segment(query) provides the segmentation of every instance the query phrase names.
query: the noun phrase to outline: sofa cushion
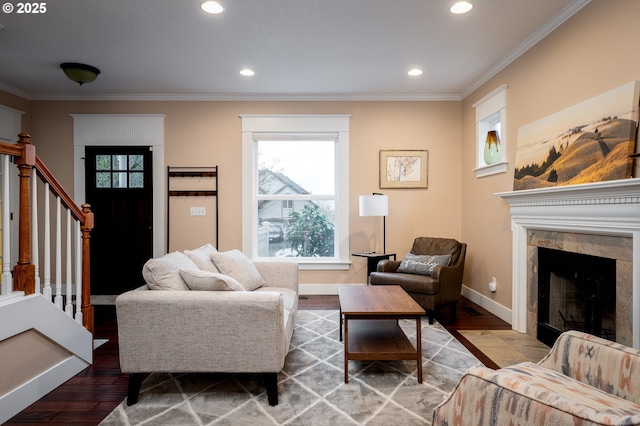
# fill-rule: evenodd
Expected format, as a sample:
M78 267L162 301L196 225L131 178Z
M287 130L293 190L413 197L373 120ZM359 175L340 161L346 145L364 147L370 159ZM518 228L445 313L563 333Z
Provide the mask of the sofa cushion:
M217 250L214 246L208 243L198 248L191 250L185 250L183 253L197 265L199 269L206 271L217 273L219 272L211 258L211 254L217 252Z
M180 269L187 268L197 269L197 265L184 254L176 251L157 258L150 259L144 264L142 272L144 279L151 290L187 290L189 289L180 274Z
M296 300L297 300L298 296L297 292L291 289L282 287L262 287L258 289L257 288L256 292L273 292L278 293L283 295L283 305L285 309L291 311L294 309Z
M231 250L231 251L212 253L211 257L215 265L222 274L228 275L237 280L244 289L248 291L252 291L265 285L265 281L260 274L251 260L239 250Z
M180 274L186 283L189 289L197 291L244 291L244 288L233 278L227 275L207 271L206 270L185 268L180 270Z
M436 266L439 265L448 266L451 259L451 254L441 255L418 255L410 253L407 253L403 258L397 270L397 272L412 274L417 274L431 276Z

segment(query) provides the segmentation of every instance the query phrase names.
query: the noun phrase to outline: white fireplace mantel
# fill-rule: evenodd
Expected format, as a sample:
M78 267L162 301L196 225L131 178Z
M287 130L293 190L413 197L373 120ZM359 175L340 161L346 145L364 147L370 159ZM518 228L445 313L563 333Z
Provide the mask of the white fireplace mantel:
M633 242L633 259L640 259L640 178L620 180L498 193L494 194L509 203L512 220L513 243L512 300L512 328L518 331L526 333L526 288L528 259L527 254L527 230L533 229L631 237ZM632 321L633 347L640 348L640 262L633 261L633 317Z

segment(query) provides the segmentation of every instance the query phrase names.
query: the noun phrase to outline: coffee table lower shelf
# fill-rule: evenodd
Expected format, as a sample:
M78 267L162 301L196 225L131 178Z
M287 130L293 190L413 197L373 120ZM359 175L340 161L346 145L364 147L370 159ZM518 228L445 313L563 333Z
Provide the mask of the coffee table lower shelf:
M349 331L345 333L345 383L348 383L348 360L378 360L382 361L395 360L416 360L418 367L418 381L422 384L422 359L420 346L414 347L400 327L397 320L345 319L345 329L347 326Z

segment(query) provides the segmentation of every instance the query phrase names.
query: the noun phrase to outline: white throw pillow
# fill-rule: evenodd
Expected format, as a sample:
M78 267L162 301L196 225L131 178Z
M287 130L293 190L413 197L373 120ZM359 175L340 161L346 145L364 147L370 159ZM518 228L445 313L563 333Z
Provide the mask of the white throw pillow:
M222 274L229 275L240 283L245 290L252 291L265 285L265 281L260 274L251 260L239 250L230 250L232 251L221 252L210 254L215 265Z
M185 250L183 253L197 265L199 269L206 271L217 273L219 272L212 260L211 255L213 253L217 253L217 249L209 243L193 250Z
M150 289L155 290L187 290L189 289L180 275L180 269L187 268L192 268L197 269L197 265L181 252L176 251L165 255L159 258L153 258L148 260L143 267L142 273L145 280Z
M244 291L244 288L232 277L218 273L211 272L198 269L181 269L180 274L190 289L196 291Z

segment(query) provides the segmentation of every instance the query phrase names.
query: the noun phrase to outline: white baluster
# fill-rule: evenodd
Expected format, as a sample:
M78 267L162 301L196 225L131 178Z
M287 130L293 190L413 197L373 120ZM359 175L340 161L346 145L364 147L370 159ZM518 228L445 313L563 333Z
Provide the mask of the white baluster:
M35 267L35 293L41 293L41 284L39 272L39 265L38 222L37 185L38 177L34 170L31 176L32 189L31 190L31 225L32 235L31 248L32 262Z
M44 196L44 238L43 244L44 250L43 257L44 255L44 284L43 295L47 300L52 301L51 276L51 234L50 229L51 225L50 222L51 218L50 197L50 187L49 183L45 183Z
M71 247L72 243L72 239L71 216L71 211L68 209L66 209L67 213L66 232L66 268L65 275L67 283L66 284L66 299L65 312L69 317L73 317L72 290L73 290L72 281L72 265L71 267L72 254Z
M79 324L83 324L82 303L82 257L81 234L81 230L80 221L76 220L75 223L76 233L75 256L75 261L76 271L75 275L76 283L76 308L75 319Z
M61 243L61 202L60 197L56 197L56 219L55 262L56 277L55 278L55 285L56 289L55 304L58 307L62 310L63 306L62 287Z
M2 282L0 290L0 295L7 296L12 292L13 288L12 284L10 242L10 197L8 173L10 165L8 155L2 155L3 159L2 164Z

